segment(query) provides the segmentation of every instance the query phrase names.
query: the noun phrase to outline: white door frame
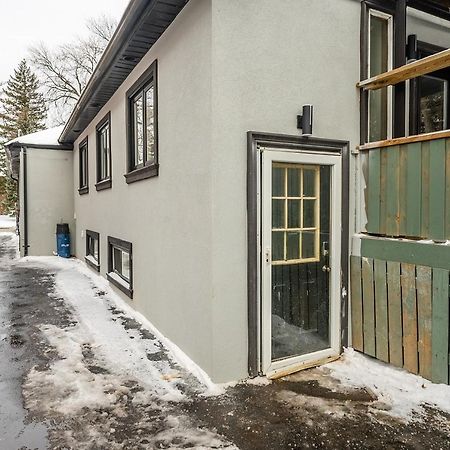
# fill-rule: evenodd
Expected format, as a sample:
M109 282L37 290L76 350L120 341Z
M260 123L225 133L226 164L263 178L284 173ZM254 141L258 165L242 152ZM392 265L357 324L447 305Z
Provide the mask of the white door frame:
M261 238L262 254L266 256L266 249L271 249L272 212L271 191L272 162L282 162L304 164L327 165L331 166L330 185L331 194L330 209L330 231L331 235L330 258L330 348L312 353L271 362L271 317L272 313L271 300L272 283L271 276L271 257L263 256L261 264L261 304L260 308L261 338L260 346L261 350L261 370L267 377L272 377L291 368L293 371L336 356L340 354L340 320L341 298L340 288L341 258L341 238L342 158L339 154L302 151L293 151L289 149L267 147L260 149L262 155L261 186Z

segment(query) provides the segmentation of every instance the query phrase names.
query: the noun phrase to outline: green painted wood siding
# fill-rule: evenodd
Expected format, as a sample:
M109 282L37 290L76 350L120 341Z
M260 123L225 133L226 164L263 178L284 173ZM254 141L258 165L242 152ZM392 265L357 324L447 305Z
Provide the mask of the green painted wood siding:
M450 278L448 269L374 258L366 254L367 247L362 246L362 257L351 256L352 318L353 341L356 349L384 361L418 374L434 382L450 384L449 371L449 330ZM379 239L378 245L382 247L386 241Z
M365 207L368 221L366 227L367 232L372 234L393 237L407 237L438 240L450 240L450 139L438 139L433 141L415 143L368 150L366 177L367 191L365 196L366 202Z

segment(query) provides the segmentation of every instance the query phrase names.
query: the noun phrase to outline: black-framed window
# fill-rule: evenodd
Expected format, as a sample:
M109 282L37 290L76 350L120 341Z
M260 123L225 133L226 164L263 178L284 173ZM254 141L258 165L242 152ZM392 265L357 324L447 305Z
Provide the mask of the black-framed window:
M97 124L96 129L97 165L97 180L96 189L101 190L106 189L111 187L111 127L110 112Z
M86 251L85 260L87 263L98 271L100 270L100 244L99 233L91 230L86 230Z
M83 194L87 194L89 191L88 168L88 139L87 137L79 144L79 188L78 190L80 195Z
M155 61L144 73L138 80L127 92L127 136L128 172L125 176L127 183L131 183L143 179L158 175L158 147L157 116L157 62Z
M133 292L132 285L133 277L132 244L129 242L109 236L108 239L108 270L107 277L109 281L117 287L129 297L133 298Z
M410 80L409 99L409 135L414 135L435 132L444 130L449 128L450 106L449 84L450 82L450 68L447 68ZM429 43L417 40L417 35L410 35L408 38L408 54L411 59L421 59L445 50L445 48Z

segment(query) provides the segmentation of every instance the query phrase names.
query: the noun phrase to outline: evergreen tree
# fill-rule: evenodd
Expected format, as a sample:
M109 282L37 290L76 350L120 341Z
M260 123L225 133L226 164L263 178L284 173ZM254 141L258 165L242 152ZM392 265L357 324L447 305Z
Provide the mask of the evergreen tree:
M17 68L4 87L0 101L0 176L6 176L4 183L0 183L0 194L4 194L5 197L0 206L0 209L8 213L12 213L16 211L17 193L17 187L16 182L7 175L7 161L4 143L19 136L35 132L41 130L45 127L46 111L44 99L42 95L39 91L39 83L37 77L31 70L26 61L22 60Z

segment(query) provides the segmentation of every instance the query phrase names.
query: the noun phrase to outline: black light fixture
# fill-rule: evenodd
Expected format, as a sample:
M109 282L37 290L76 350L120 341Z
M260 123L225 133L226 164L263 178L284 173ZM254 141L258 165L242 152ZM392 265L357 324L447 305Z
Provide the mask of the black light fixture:
M297 128L302 130L302 136L312 136L313 120L313 105L309 104L303 106L302 111L302 115L297 115Z

